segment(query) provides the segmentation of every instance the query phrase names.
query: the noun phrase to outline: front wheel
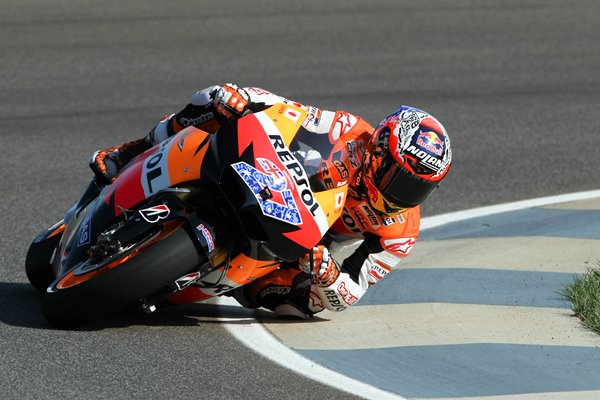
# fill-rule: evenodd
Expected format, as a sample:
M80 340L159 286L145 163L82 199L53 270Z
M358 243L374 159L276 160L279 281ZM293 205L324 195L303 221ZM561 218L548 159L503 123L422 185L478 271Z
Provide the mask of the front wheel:
M100 319L134 305L144 298L171 286L175 280L197 268L201 260L195 245L187 231L184 221L173 220L163 225L160 230L132 245L127 246L122 252L102 260L89 260L80 264L54 282L48 289L42 300L42 308L44 316L51 324L62 327L73 327Z

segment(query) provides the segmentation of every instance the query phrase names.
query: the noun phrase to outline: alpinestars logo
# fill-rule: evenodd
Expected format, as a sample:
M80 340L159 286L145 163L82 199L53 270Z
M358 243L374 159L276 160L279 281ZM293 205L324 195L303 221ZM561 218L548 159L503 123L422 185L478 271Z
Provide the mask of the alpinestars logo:
M396 239L392 239L384 240L383 244L386 250L403 255L408 255L411 251L413 247L416 242L416 238L398 238Z
M186 127L194 125L194 126L199 125L210 120L214 119L214 116L212 112L207 113L195 118L189 118L183 117L178 121L182 126Z
M140 210L139 211L141 215L147 222L151 223L155 223L162 219L164 219L171 213L167 205L161 204L163 205L152 206L152 207Z

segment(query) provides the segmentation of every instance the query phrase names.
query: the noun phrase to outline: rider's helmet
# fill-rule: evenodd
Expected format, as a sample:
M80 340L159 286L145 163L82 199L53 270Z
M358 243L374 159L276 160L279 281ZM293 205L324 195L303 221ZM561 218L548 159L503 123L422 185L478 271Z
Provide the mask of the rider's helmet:
M372 207L383 214L393 214L421 204L438 185L448 172L451 164L451 150L449 137L441 123L428 113L412 107L402 106L399 110L385 118L377 127L366 149L362 175L367 196Z

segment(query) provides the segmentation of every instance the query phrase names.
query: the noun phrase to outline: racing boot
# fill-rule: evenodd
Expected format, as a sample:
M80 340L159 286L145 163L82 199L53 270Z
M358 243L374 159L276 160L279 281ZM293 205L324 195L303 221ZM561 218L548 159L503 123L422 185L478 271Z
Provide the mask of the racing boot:
M311 292L311 281L309 275L295 268L287 268L283 267L250 284L236 289L233 296L242 306L250 308L264 307L272 311L279 317L293 319L311 319L314 314L323 310L321 302L316 293Z

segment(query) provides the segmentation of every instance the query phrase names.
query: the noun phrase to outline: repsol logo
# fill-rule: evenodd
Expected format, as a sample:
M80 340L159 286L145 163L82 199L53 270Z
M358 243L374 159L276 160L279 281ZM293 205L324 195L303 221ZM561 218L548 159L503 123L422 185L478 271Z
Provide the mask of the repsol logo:
M152 182L157 179L161 178L163 175L163 170L160 166L165 162L161 163L161 161L164 157L164 153L167 147L166 145L162 145L159 150L148 159L145 164L147 185L150 193L154 193L155 190L153 189Z
M287 148L281 136L274 134L268 135L279 159L285 167L290 173L296 185L302 201L314 217L316 212L320 206L316 201L312 192L306 175L304 170Z
M329 304L337 311L342 311L346 309L346 306L343 305L340 299L334 290L325 290L324 293Z

